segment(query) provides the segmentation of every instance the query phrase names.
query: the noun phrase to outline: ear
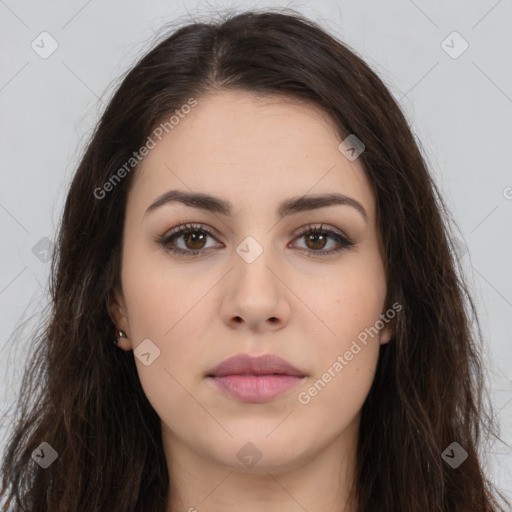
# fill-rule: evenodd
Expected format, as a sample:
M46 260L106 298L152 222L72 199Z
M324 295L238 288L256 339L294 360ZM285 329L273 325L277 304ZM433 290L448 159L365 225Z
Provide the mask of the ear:
M395 333L395 318L388 320L388 322L383 322L385 323L384 327L380 330L379 335L379 343L381 344L385 344L389 342L393 337Z
M108 305L109 313L116 327L115 336L118 339L118 331L122 330L127 334L127 338L120 337L118 340L117 346L127 351L133 349L130 334L129 320L128 319L126 304L123 296L122 291L116 289L112 292L109 304Z
M395 323L390 321L390 322L385 325L380 331L379 336L379 342L382 346L383 345L389 341L390 341L394 334L394 330L392 325L390 324Z

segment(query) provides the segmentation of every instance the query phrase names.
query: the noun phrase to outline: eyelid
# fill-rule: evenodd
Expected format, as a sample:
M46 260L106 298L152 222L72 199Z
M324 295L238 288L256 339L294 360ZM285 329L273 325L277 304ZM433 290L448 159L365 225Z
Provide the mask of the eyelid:
M207 225L198 223L183 223L170 230L165 232L161 238L169 238L170 236L191 230L204 231L209 234L213 237L218 238L220 237L216 230Z
M199 231L204 231L216 238L220 238L219 233L213 228L205 224L199 223L183 223L165 232L160 238L168 238L174 234L178 234L189 229L195 229ZM316 231L324 230L328 232L333 231L343 237L349 242L351 241L350 237L337 228L321 223L317 226L318 222L300 227L295 234L295 238L300 236L313 230L318 230Z
M298 237L302 235L311 231L334 232L348 241L346 242L351 242L351 238L342 231L337 228L321 223L318 226L314 223L301 227L298 231L295 236Z

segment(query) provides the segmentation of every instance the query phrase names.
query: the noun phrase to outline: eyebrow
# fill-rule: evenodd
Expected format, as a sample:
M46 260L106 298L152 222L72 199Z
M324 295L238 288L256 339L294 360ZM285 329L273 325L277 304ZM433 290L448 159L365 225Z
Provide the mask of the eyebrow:
M278 208L277 212L279 219L295 213L312 210L335 205L339 205L350 206L354 208L363 216L364 220L368 223L368 215L361 203L354 199L345 195L338 193L330 193L330 194L302 196L289 198L281 203ZM188 206L227 216L232 216L233 208L232 204L228 201L205 193L196 193L177 190L171 190L159 196L147 209L144 216L164 205L173 202L178 202Z

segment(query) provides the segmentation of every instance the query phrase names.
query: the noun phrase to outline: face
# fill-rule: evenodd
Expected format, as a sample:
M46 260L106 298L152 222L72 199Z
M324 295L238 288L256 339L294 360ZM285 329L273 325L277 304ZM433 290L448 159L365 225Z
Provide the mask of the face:
M354 447L360 411L372 383L381 343L389 341L392 322L386 321L386 278L372 190L358 159L351 161L337 148L341 142L327 116L314 106L274 97L260 97L244 92L222 92L198 99L198 104L152 148L137 170L128 196L122 250L122 291L116 294L113 309L117 326L129 336L118 343L121 349L134 351L139 379L150 402L161 419L164 444L179 460L194 457L208 464L219 464L242 471L269 471L293 469L328 448L340 458L339 450ZM209 378L213 368L230 357L240 355L278 355L299 371L299 377L259 375ZM168 191L213 196L218 202L187 202L161 199ZM295 200L340 193L346 199L332 203ZM186 233L175 231L185 225Z

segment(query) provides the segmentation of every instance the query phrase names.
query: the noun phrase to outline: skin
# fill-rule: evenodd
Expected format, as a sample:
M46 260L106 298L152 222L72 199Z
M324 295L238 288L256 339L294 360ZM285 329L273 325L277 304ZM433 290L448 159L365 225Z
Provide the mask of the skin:
M386 279L381 240L376 221L375 198L359 159L350 162L338 149L340 141L328 116L315 106L279 97L259 96L246 92L221 91L198 99L198 105L151 150L137 170L128 197L123 237L122 290L115 295L113 310L117 327L129 336L119 341L119 348L129 351L148 338L161 352L148 367L135 357L139 377L146 394L162 422L163 445L169 470L171 491L167 511L248 511L262 511L343 510L356 512L345 505L354 469L360 410L371 387L381 345L392 337L392 322L387 323L333 379L305 405L298 402L298 393L309 389L349 348L363 330L375 324L386 310ZM255 355L271 353L284 358L307 375L296 387L265 403L245 403L221 393L205 375L211 368L227 358L240 353ZM336 205L291 214L278 222L277 206L290 197L340 192L362 203L369 222L352 206ZM233 203L232 217L172 202L144 214L157 197L171 189L208 193ZM202 255L190 256L168 253L156 240L174 228L190 222L212 228L216 236L198 242L181 235L168 245L188 250L203 248ZM355 244L337 253L317 255L314 251L335 249L339 244L330 237L323 243L297 234L298 228L321 225L347 235ZM248 235L255 239L264 252L249 264L235 250ZM261 452L261 459L251 467L243 464L236 454L249 441Z

